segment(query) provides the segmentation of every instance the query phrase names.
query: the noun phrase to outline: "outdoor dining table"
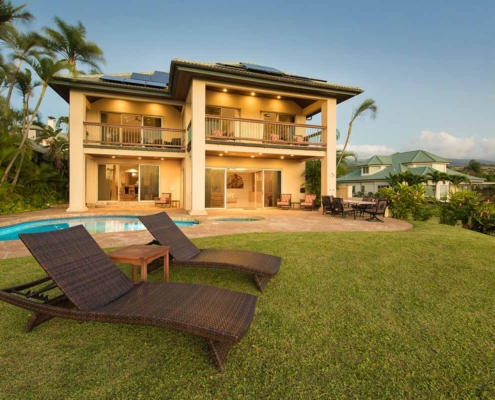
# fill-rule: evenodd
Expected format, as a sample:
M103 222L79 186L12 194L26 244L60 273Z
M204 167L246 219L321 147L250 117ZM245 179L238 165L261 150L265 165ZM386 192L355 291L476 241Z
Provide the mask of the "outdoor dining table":
M354 199L347 199L343 201L345 202L344 203L360 205L374 205L377 204L373 201L366 201Z

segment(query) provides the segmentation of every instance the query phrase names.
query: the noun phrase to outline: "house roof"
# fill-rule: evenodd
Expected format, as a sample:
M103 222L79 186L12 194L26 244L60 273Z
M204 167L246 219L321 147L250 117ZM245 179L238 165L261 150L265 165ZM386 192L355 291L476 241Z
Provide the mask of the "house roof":
M370 174L362 175L362 167L344 176L337 179L337 183L374 181L385 181L390 174L396 174L409 171L415 175L425 176L436 170L429 165L425 165L417 167L409 167L405 164L424 163L443 163L448 164L450 161L423 150L419 150L400 153L396 153L390 156L374 156L360 164L360 166L387 166L380 171ZM459 175L464 176L472 182L483 182L483 178L467 175L451 169L447 168L446 173L450 175Z
M169 84L164 88L157 88L141 85L136 85L123 82L115 82L102 80L103 74L73 76L69 74L59 74L52 79L50 86L69 103L69 96L70 88L78 88L91 89L99 91L127 92L150 96L174 98L178 100L185 100L192 77L238 84L247 84L255 86L287 90L287 91L337 97L337 102L342 102L364 91L359 87L330 83L320 79L308 78L280 71L279 75L248 69L240 62L221 63L217 62L206 63L179 59L171 60ZM132 72L104 74L108 76L123 78L131 78ZM140 72L139 73L152 76L153 72Z

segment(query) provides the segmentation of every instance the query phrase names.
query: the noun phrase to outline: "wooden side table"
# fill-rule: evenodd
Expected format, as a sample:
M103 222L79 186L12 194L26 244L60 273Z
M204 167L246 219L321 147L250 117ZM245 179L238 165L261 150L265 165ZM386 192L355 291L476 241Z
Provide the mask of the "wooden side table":
M170 206L174 208L180 208L180 200L171 200L171 202Z
M157 259L163 256L164 260L164 282L169 282L169 252L170 246L161 246L139 245L132 245L117 250L110 253L107 255L116 263L127 263L132 264L132 278L133 282L138 282L137 277L137 266L141 266L141 281L147 281L147 272L148 264Z

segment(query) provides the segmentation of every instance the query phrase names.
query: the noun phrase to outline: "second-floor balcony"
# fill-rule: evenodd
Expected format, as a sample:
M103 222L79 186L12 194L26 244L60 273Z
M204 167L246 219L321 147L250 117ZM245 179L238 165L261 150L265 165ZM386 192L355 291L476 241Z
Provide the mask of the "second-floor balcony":
M122 125L90 122L84 122L86 133L84 143L89 145L104 146L123 146L130 147L156 149L184 150L185 146L185 130L181 129L139 126Z
M326 132L326 126L290 123L266 121L260 120L216 116L212 115L206 115L205 122L205 136L207 141L214 142L234 142L250 144L256 143L268 146L299 146L303 148L314 147L325 148L326 144L322 140Z

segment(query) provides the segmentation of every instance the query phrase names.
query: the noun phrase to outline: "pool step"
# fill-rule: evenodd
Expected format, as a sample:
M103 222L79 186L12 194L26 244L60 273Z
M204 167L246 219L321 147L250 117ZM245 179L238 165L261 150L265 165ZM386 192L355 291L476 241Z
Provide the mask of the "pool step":
M149 203L131 202L127 201L125 202L101 202L94 204L90 205L88 204L89 209L90 208L111 208L116 209L114 208L131 209L151 209L155 208L155 207L154 203Z

